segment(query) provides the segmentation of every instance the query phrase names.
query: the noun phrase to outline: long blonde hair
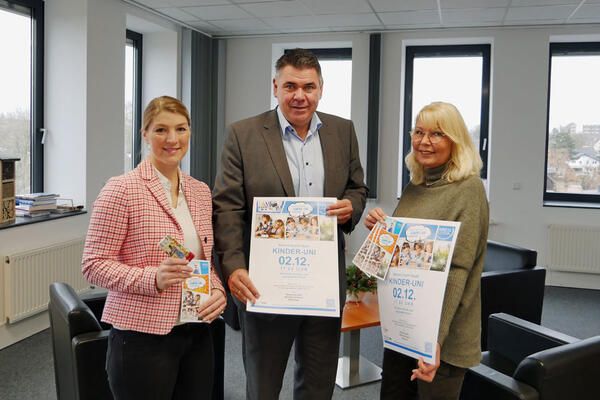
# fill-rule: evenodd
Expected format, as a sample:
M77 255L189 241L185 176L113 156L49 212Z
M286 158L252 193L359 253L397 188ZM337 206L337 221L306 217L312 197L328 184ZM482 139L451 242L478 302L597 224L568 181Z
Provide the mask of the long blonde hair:
M446 169L443 174L443 178L449 182L459 181L474 175L479 175L481 169L483 165L480 155L473 142L466 125L458 109L453 104L442 102L434 102L421 109L416 118L416 124L421 123L426 129L433 130L438 130L444 133L452 142L452 146L450 158ZM406 156L405 161L411 177L411 181L417 185L423 183L425 179L425 174L424 167L416 161L414 151L411 147L411 152Z

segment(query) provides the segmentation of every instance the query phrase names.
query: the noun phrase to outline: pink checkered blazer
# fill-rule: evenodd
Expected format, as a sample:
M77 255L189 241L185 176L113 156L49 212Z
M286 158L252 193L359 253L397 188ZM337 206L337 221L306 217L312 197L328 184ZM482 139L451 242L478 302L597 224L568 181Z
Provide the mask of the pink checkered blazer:
M157 244L167 233L183 243L183 232L172 211L164 189L150 162L145 160L136 168L127 174L110 179L102 190L95 202L84 249L82 264L83 274L90 283L109 290L102 318L106 322L123 329L155 334L168 334L178 321L181 298L181 283L159 293L155 285L155 279L158 266L166 256ZM213 288L223 288L221 281L215 273L211 257L213 244L211 193L207 185L181 172L184 194L206 258L211 262L211 282Z

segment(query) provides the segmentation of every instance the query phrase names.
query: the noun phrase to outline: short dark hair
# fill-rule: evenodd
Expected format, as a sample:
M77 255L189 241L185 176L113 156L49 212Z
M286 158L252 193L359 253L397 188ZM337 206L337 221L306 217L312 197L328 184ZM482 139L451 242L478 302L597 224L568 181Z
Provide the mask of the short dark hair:
M277 74L285 67L289 65L297 69L315 69L319 78L320 84L323 84L321 69L318 59L313 53L308 50L300 48L294 48L296 49L286 50L282 56L276 61L275 68Z

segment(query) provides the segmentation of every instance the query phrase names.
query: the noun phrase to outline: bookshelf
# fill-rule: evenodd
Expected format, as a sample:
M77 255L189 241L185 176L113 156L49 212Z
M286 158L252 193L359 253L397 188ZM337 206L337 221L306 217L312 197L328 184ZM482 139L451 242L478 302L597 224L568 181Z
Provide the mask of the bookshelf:
M2 212L0 216L0 223L12 222L16 219L15 212L15 163L21 159L15 158L6 158L0 157L0 180L2 187L0 193L0 203L2 206Z

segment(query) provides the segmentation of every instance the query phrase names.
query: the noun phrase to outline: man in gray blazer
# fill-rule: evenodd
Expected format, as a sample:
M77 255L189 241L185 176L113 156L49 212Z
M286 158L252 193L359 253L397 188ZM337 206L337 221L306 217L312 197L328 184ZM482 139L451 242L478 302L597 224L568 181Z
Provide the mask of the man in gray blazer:
M221 158L222 167L213 192L215 246L224 277L238 307L243 336L243 356L247 380L247 400L269 400L278 398L291 346L295 343L295 373L294 398L310 400L330 399L334 390L339 347L341 318L263 314L246 312L245 305L247 300L254 302L259 297L260 287L256 288L248 276L248 264L253 197L295 197L334 197L339 200L327 210L329 215L338 216L338 249L340 305L344 304L346 283L343 232L350 233L359 220L365 205L367 192L359 156L356 135L351 121L316 111L323 85L320 66L316 57L306 50L295 49L281 57L276 64L276 76L273 82L273 92L279 104L276 109L233 124L229 127Z

